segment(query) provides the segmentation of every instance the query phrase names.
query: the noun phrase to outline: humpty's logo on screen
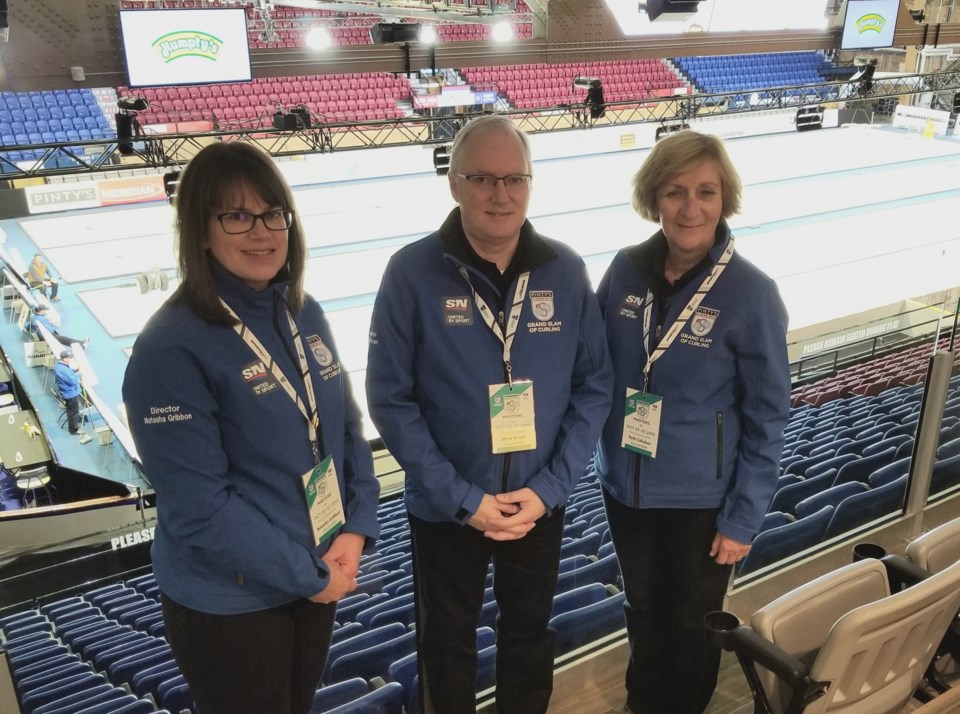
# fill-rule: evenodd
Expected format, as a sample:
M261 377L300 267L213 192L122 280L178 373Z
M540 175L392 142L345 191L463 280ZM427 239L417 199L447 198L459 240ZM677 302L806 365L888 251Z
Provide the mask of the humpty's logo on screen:
M224 42L217 37L201 31L185 30L169 33L160 37L153 42L152 46L159 52L165 63L186 57L197 57L216 61Z
M877 13L869 13L859 18L856 22L857 29L859 34L863 34L871 31L880 34L888 20L885 17Z

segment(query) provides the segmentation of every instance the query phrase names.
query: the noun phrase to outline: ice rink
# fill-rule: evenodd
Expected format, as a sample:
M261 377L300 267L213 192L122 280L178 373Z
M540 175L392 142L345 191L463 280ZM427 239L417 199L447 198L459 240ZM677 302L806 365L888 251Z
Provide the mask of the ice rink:
M810 132L735 139L727 143L744 183L743 211L731 219L738 251L776 279L791 316L791 330L952 287L960 283L960 141L935 139L893 130L854 126ZM297 209L309 242L308 290L323 304L335 332L344 365L351 371L358 400L362 403L369 315L384 266L396 249L436 229L453 205L445 177L423 173L378 179L313 185L296 190ZM152 204L146 207L76 212L20 220L26 238L44 253L112 342L110 355L92 355L104 400L118 405L122 363L143 323L170 293L140 294L133 279L139 271L175 267L169 206ZM641 220L629 207L630 179L646 155L646 149L536 162L529 218L542 234L568 243L583 256L595 285L618 249L645 240L657 227ZM33 248L26 244L18 249L25 255ZM116 357L118 369L107 367Z

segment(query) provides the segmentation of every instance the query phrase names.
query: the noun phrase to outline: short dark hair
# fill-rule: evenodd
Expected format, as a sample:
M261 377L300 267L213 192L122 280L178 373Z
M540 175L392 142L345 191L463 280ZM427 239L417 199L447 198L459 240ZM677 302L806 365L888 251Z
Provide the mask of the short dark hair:
M287 305L295 315L303 306L304 294L303 286L306 258L306 244L296 212L292 190L270 156L256 146L240 142L217 142L206 146L194 156L182 173L174 200L176 242L181 283L173 299L186 302L203 318L213 323L234 324L235 320L227 313L220 302L215 286L209 252L205 247L211 215L225 205L230 196L245 187L258 194L265 203L290 210L295 216L288 233L288 251L286 263L280 274L288 280Z
M656 143L632 181L633 188L632 207L644 219L656 222L660 219L658 207L657 193L670 180L704 160L711 160L716 163L721 177L722 217L728 218L740 211L742 187L741 180L726 151L722 140L715 136L688 130L684 130L667 136Z

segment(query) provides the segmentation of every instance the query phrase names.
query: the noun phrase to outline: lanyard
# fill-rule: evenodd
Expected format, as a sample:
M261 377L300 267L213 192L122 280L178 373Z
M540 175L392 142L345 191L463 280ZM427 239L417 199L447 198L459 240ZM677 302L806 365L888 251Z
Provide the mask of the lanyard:
M309 413L301 398L266 348L255 335L242 321L227 303L221 297L221 303L230 315L238 322L233 325L234 329L256 356L263 361L305 418L308 425L308 433L316 465L320 463L320 450L318 436L320 420L309 367L299 330L289 310L285 308L285 312L296 349L302 379L304 383L309 403Z
M503 346L503 363L509 385L512 389L512 366L510 358L512 345L519 322L522 309L522 304L525 298L530 272L525 272L519 276L513 302L507 323L506 334L502 331L500 324L494 317L492 310L475 289L465 268L461 267L459 271L470 286L475 303L484 321Z
M645 303L643 331L643 344L646 357L645 365L643 369L644 381L644 391L648 383L650 371L653 364L670 346L716 282L729 262L734 252L734 239L731 235L728 245L711 271L698 288L678 317L651 354L648 347L653 300L653 292L648 287Z

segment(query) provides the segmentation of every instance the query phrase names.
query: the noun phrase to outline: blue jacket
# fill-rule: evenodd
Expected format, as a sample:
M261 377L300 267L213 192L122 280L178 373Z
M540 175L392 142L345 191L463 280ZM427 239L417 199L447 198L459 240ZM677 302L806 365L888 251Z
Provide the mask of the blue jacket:
M657 295L655 274L662 274L666 240L660 231L645 243L619 251L597 289L615 371L614 404L604 429L596 464L602 485L621 503L638 508L720 508L717 524L718 532L741 543L749 543L758 530L776 487L791 387L786 346L787 315L774 282L736 252L700 306L704 320L692 331L696 313L663 355L653 365L647 391L663 397L658 451L655 459L621 448L627 387L641 390L645 353L643 347L643 301L650 286L655 293L650 332L650 353L657 326L669 329L725 249L730 236L726 222L720 222L717 242L696 274L669 296Z
M57 389L61 396L65 399L76 397L81 393L81 381L79 373L69 365L58 359L54 366L54 370Z
M232 327L208 324L175 295L149 321L135 343L122 388L129 424L146 473L157 492L158 524L152 550L153 569L161 589L178 603L204 612L226 614L262 610L322 591L330 576L321 558L331 539L315 547L301 478L314 464L305 417ZM310 364L319 411L323 449L334 456L346 518L344 530L374 539L378 534L376 512L380 490L373 473L371 450L361 434L361 418L327 323L317 302L308 297L296 320ZM253 290L215 264L218 291L263 344L307 404L296 354L283 308L285 283L277 282L261 293Z
M455 209L438 232L397 251L386 269L373 311L367 372L367 392L371 416L387 446L406 473L405 496L408 511L423 520L466 522L477 510L484 494L498 494L529 486L541 499L549 512L562 506L584 471L609 410L612 374L599 311L582 260L565 245L539 236L527 221L521 230L521 271L532 271L512 352L513 378L533 381L537 443L535 449L492 455L488 385L505 383L502 345L478 313L469 285L458 270L465 267L475 288L492 309L497 310L499 291L465 256L459 209ZM508 291L505 310L509 314L517 278ZM542 312L535 316L530 303L536 293Z

